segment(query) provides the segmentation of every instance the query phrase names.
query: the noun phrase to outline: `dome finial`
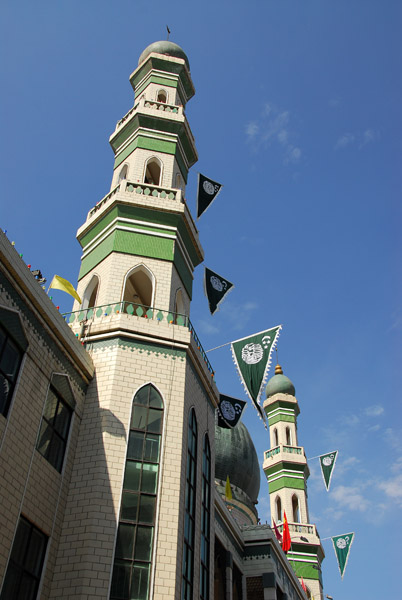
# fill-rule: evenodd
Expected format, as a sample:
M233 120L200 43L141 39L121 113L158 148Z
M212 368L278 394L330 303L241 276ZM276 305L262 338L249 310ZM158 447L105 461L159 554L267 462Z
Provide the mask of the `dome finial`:
M275 367L275 375L282 374L283 374L283 371L280 365L278 363Z

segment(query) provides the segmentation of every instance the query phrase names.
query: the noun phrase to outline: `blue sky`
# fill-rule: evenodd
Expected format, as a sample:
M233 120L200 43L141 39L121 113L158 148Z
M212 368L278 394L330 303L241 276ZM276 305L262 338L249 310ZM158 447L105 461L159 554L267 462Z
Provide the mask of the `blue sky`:
M55 272L76 283L81 252L74 236L90 208L109 191L114 156L107 141L116 123L134 104L128 76L135 69L140 53L149 43L166 37L166 23L172 31L171 39L185 48L197 94L186 107L200 157L189 178L186 197L194 213L197 170L225 184L220 196L198 223L207 266L236 284L220 312L210 318L202 287L202 266L196 272L191 317L206 349L281 323L283 328L278 347L280 364L295 385L300 406L299 441L311 457L337 448L340 453L329 494L323 487L317 461L310 462L309 501L311 516L323 538L352 531L357 532L343 582L340 578L330 541L323 542L327 557L323 565L325 592L339 600L400 595L400 580L394 559L400 549L402 494L402 458L400 348L402 322L400 273L401 111L401 43L402 7L396 0L315 0L182 2L106 1L3 1L0 8L2 64L1 161L3 196L0 224L28 264L41 269L49 281ZM227 346L210 354L221 392L245 398ZM252 434L260 457L269 446L268 437L251 405L243 418ZM259 504L261 521L269 520L268 487L263 480ZM73 303L59 291L53 298L67 312Z

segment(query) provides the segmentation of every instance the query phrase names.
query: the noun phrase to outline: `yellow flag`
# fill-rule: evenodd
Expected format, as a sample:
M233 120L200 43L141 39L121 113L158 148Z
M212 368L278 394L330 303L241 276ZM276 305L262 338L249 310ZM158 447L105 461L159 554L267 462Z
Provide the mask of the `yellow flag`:
M231 500L232 498L232 494L229 477L227 474L227 476L225 490L225 496L227 500Z
M67 293L76 299L80 304L82 303L81 299L72 284L67 280L57 275L54 275L53 279L50 285L49 284L49 288L57 289L63 291Z

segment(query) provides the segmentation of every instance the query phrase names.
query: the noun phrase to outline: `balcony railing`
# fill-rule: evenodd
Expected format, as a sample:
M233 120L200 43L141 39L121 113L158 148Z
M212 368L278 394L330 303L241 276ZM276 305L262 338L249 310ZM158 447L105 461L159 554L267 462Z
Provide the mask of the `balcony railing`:
M179 106L167 104L162 102L155 101L145 100L144 105L145 108L152 108L160 111L167 112L171 112L175 114L179 113Z
M302 455L304 454L303 449L302 447L296 447L288 445L278 445L278 446L271 449L265 452L265 459L271 458L273 456L282 452L293 454Z
M289 530L292 533L311 534L315 534L315 527L313 524L309 525L301 524L292 522L288 522ZM283 528L283 523L281 524L277 524L279 531L282 532Z
M64 318L69 325L98 321L114 315L125 314L131 317L139 318L143 318L151 321L162 322L187 328L191 334L205 364L212 377L214 377L214 371L191 322L188 316L170 311L147 307L142 305L124 301L107 304L62 314Z
M176 189L155 185L144 183L133 183L127 181L125 191L131 193L153 197L157 197L162 199L177 200L181 201L181 195L182 193L180 189Z
M91 216L96 212L113 196L118 192L120 188L120 184L119 184L98 202L89 212L89 216Z

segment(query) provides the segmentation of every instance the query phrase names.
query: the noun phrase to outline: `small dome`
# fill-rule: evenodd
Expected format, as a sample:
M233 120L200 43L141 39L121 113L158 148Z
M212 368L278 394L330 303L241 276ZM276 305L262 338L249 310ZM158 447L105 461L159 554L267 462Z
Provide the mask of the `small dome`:
M231 483L247 494L253 504L257 503L260 486L260 469L257 454L251 437L245 425L241 421L233 429L227 429L215 426L215 478L225 482L228 475Z
M275 369L275 374L268 382L266 388L266 399L278 393L286 394L290 395L295 396L295 388L293 384L289 378L284 375L280 365L277 365Z
M188 68L190 71L190 67L188 59L185 53L182 48L178 45L170 41L158 41L151 44L143 51L139 58L138 65L145 61L149 55L153 52L182 59L184 59Z

